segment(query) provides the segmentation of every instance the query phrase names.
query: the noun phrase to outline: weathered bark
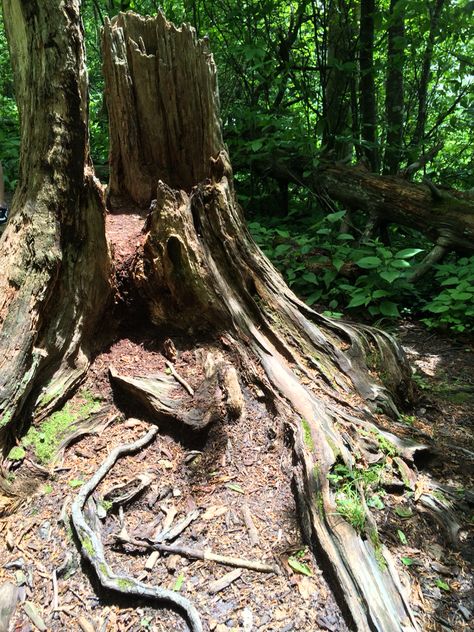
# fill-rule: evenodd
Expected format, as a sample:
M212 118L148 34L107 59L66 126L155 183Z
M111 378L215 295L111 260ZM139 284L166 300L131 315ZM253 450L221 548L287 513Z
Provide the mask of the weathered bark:
M332 165L321 171L316 176L317 186L323 188L333 198L350 208L363 210L385 222L398 224L416 229L440 246L462 252L474 252L474 200L470 197L454 191L450 193L436 189L431 183L417 184L392 176L379 176L364 169L339 165Z
M11 219L0 241L2 272L0 276L0 428L17 420L33 407L37 412L49 409L81 379L88 367L94 328L109 294L109 262L104 229L104 205L100 188L94 177L89 157L87 121L87 83L82 36L77 1L66 0L60 11L56 1L3 0L3 11L11 54L21 123L21 150L19 183L13 201Z
M213 333L239 353L246 380L259 384L294 434L295 488L306 536L323 555L332 571L335 586L358 630L400 631L417 629L388 553L378 540L375 523L366 507L362 489L360 498L366 512L365 528L359 533L339 515L327 475L338 460L354 466L359 430L392 439L391 435L381 435L368 409L380 406L391 412L397 409L390 390L406 398L410 391L407 366L390 336L369 328L355 328L320 316L295 297L250 237L234 195L230 163L223 144L207 143L213 153L193 150L193 135L186 145L193 166L192 173L181 165L177 171L170 168L176 161L175 148L157 146L160 179L147 221L145 241L134 262L133 277L138 291L146 303L153 323L187 331ZM191 116L194 129L205 130L219 122L219 110L213 60L189 26L177 30L161 16L145 19L126 13L106 26L105 47L114 43L108 67L114 74L105 78L114 85L134 85L137 103L148 93L148 85L136 79L145 63L161 72L173 70L176 76L189 78L179 101L174 100L175 85L160 82L159 103L170 103L176 112L149 105L156 117L154 124L167 137L171 135L185 139ZM384 368L384 384L368 374L364 356L371 350ZM160 33L160 45L153 48L134 45L142 33ZM207 106L192 111L189 106L204 96ZM110 102L113 92L108 88L110 111L119 106ZM220 131L212 131L213 140L220 138ZM140 163L129 166L132 172L140 168ZM116 145L114 151L123 156L123 149ZM202 95L203 86L209 86L207 95Z
M148 206L155 193L157 180L162 179L173 187L180 187L189 192L193 185L209 177L209 156L216 156L223 144L220 122L211 100L217 98L216 72L204 74L203 69L209 63L210 55L206 41L199 40L199 54L176 65L170 51L170 37L174 46L184 54L190 50L188 43L191 34L185 29L166 30L162 23L136 15L120 13L111 29L110 21L106 19L103 35L104 43L104 73L107 77L106 96L110 125L110 166L109 199L113 206L125 200L134 202L142 207ZM201 76L205 82L189 96L189 84L195 76ZM132 72L126 76L118 64L117 59L124 60ZM123 37L121 26L127 24L127 38Z

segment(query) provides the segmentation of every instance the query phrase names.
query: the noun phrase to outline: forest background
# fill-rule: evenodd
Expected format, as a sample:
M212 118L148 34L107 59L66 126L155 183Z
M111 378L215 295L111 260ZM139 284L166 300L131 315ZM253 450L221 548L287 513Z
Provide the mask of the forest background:
M170 21L192 23L200 37L209 37L219 71L219 84L224 132L234 170L238 194L254 238L282 272L290 286L309 303L336 317L348 314L385 323L402 315L419 316L428 327L443 327L459 333L474 331L474 258L470 252L444 250L421 277L417 272L434 245L425 233L397 223L387 224L343 203L317 183L324 164L354 165L373 174L396 175L412 181L424 181L437 192L452 188L472 194L474 187L474 18L474 2L463 0L328 0L279 1L192 0L180 2L85 0L82 5L90 84L90 130L92 155L98 176L107 180L108 124L104 99L100 35L105 17L130 9L150 15L162 8ZM12 73L2 20L0 20L0 152L8 191L16 186L20 139Z

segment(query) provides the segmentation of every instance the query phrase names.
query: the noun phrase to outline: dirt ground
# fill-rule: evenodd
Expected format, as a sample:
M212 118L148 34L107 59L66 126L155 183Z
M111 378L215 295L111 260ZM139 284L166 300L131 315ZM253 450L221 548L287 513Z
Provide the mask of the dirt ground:
M99 521L107 559L114 570L150 584L174 589L191 600L200 612L205 631L342 631L348 629L322 569L303 541L292 491L292 452L282 422L267 411L259 392L243 385L247 409L240 420L214 423L208 431L193 434L181 428L165 427L149 446L136 455L120 459L94 494L102 510ZM67 515L78 488L89 479L114 447L134 441L145 433L151 420L126 397L113 392L108 374L111 364L130 377L167 372L165 336L152 328L130 324L115 333L113 341L96 357L86 381L73 400L72 407L92 396L100 402L101 411L79 425L74 442L67 446L52 465L35 467L32 449L21 463L4 462L4 469L23 500L15 512L0 519L0 589L7 581L19 587L19 601L8 629L18 632L33 630L132 631L185 631L189 627L174 610L153 608L149 603L126 599L101 589L90 567L83 562ZM472 406L474 402L474 342L428 332L416 323L404 322L396 331L413 364L420 397L414 410L408 411L390 429L432 446L428 457L417 463L423 482L432 479L461 490L472 489L474 455ZM471 630L474 612L472 504L461 517L457 544L450 543L441 525L416 504L417 489L411 496L393 490L385 495L383 508L375 510L382 540L392 551L422 630ZM117 541L116 535L125 531L131 538L152 539L166 526L174 525L194 511L196 517L174 542L188 547L273 565L277 573L263 573L175 555L151 556L151 552ZM219 343L171 337L176 350L173 367L194 389L203 380L203 357L220 350L232 362L232 349ZM143 220L138 213L127 217L110 215L107 221L119 272L131 264ZM124 504L112 503L107 491L140 478L146 482L143 491ZM183 386L177 381L176 392L182 395Z

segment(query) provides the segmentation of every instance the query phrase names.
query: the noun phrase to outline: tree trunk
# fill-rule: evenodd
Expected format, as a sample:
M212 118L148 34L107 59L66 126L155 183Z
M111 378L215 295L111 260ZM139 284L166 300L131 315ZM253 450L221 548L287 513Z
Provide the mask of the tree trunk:
M136 15L132 18L119 13L115 29L106 21L104 32L104 73L107 78L106 91L110 125L110 166L109 199L112 206L131 201L141 207L147 207L155 194L157 181L162 179L173 187L190 191L192 186L210 176L209 157L217 155L223 144L220 122L210 97L217 98L217 83L215 71L212 75L202 72L208 63L209 50L206 40L198 40L201 54L174 66L166 42L171 37L179 50L189 51L188 41L191 36L187 29L174 29L172 35L155 21ZM190 79L188 72L203 77L203 84L187 98ZM118 60L124 60L132 70L127 77L118 66ZM120 26L127 19L128 37L125 38Z
M434 0L429 7L430 19L430 26L426 48L424 53L420 78L417 91L418 95L418 108L416 124L412 139L410 144L413 153L410 162L418 157L420 145L423 143L425 132L427 116L428 90L431 74L431 66L435 40L438 34L438 29L439 21L445 0Z
M340 165L332 165L316 173L315 180L318 187L322 188L334 199L338 200L351 209L363 210L385 222L398 224L418 230L439 245L464 253L474 253L474 200L466 194L454 191L450 192L439 190L431 183L415 184L394 176L381 176L371 173L365 169Z
M361 139L364 144L364 153L371 167L372 171L377 172L379 168L379 153L377 143L377 120L375 74L373 55L374 51L374 21L376 6L375 0L361 0L360 11L360 107Z
M396 407L391 391L406 399L410 390L406 364L390 337L382 332L335 322L318 315L295 297L252 240L235 199L230 162L221 138L215 68L211 54L188 25L176 30L160 13L156 18L143 18L127 13L106 24L104 35L108 104L112 125L135 119L136 113L115 117L121 103L141 103L148 99L146 117L153 111L154 125L165 138L181 139L182 145L159 143L156 147L156 175L162 179L142 199L155 198L146 222L145 242L137 252L132 274L136 287L149 309L150 318L155 325L178 328L186 332L211 334L239 354L242 374L249 385L256 384L265 392L269 407L286 420L294 442L296 496L307 539L319 551L330 568L334 586L358 630L400 631L417 629L388 553L381 543L361 489L359 497L365 517L358 530L341 517L328 477L337 462L355 467L360 430L382 437L369 410L378 406L395 413ZM138 173L143 162L132 163L128 138L120 138L113 129L112 165L122 164L120 156L128 156L127 170ZM365 357L370 351L383 371L384 383L368 374ZM114 196L131 195L130 186L116 180ZM162 79L171 75L185 82L178 101L176 84ZM148 139L143 135L144 148L139 144L134 148L135 156L143 156ZM144 68L158 73L144 81ZM186 150L186 163L180 157L183 146ZM151 187L150 169L145 175ZM389 441L397 439L387 433Z
M104 205L100 188L94 177L89 157L87 107L87 79L77 1L66 0L59 11L57 1L3 0L3 12L12 59L21 124L21 147L19 183L13 201L10 221L0 240L2 271L0 278L0 427L12 426L21 419L24 424L32 408L40 415L49 410L79 382L87 370L92 347L94 329L110 295L110 267L104 228Z
M404 81L403 77L404 63L404 15L405 5L402 0L390 0L390 10L388 34L387 61L386 90L386 99L385 104L387 131L386 144L384 156L384 174L394 174L398 172L401 160L404 112Z
M327 44L327 56L323 88L323 119L325 123L322 142L328 154L335 160L343 159L352 154L353 145L347 141L351 131L350 84L353 73L343 66L354 62L355 49L352 19L353 8L350 3L335 0L329 3L328 11Z

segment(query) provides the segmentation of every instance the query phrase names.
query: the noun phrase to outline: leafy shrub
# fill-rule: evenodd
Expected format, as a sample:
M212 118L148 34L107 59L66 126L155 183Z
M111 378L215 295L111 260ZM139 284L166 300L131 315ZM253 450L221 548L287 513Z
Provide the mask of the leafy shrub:
M405 298L407 305L414 300L415 288L407 279L417 255L423 251L419 248L392 249L377 240L369 240L356 245L352 234L338 232L338 226L345 215L345 211L338 211L320 218L296 222L292 219L270 223L251 222L249 226L257 242L278 267L294 291L305 298L309 306L320 301L330 308L326 313L332 316L343 315L333 310L344 309L367 313L371 317L397 318L400 314L399 308Z
M474 255L469 258L462 258L457 261L453 260L436 266L435 279L439 281L442 288L441 292L424 306L424 310L432 315L422 320L430 328L444 327L459 333L474 331Z

